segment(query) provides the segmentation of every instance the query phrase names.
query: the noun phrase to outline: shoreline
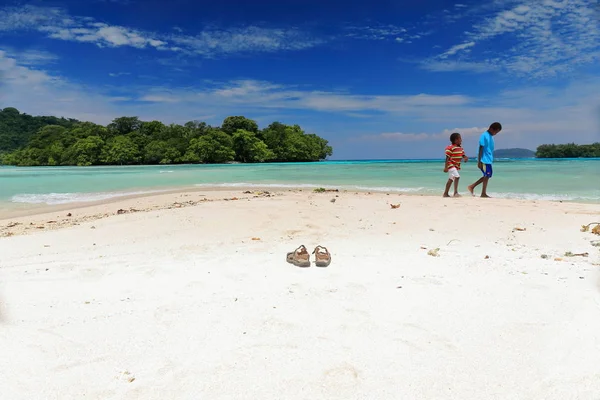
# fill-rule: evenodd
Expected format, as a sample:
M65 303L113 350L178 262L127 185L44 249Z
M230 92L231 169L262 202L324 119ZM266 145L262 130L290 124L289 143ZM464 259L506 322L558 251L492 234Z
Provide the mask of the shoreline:
M428 192L420 192L421 188L407 188L373 187L359 186L355 187L344 185L320 184L251 184L202 184L166 187L162 186L127 189L104 192L82 192L82 194L100 195L105 194L110 196L99 200L70 201L56 204L6 201L0 201L0 205L7 205L5 209L0 209L0 222L7 219L31 216L42 214L62 211L70 209L78 209L134 199L181 193L192 193L201 191L214 192L263 191L279 192L302 191L312 192L315 188L323 188L329 191L364 193L380 193L388 195L414 196L421 197L438 197L438 193ZM507 193L516 197L510 197L501 192L497 193L492 192L492 198L496 200L536 202L550 202L574 204L600 205L600 200L592 199L577 200L571 199L537 198L518 197L519 193ZM478 198L478 195L470 196L465 186L461 196ZM439 186L439 197L443 192L443 186ZM524 195L538 195L525 193Z
M466 194L459 198L444 198L428 194L392 192L369 190L357 190L336 189L326 185L324 193L315 192L313 188L302 187L292 188L276 188L272 186L233 187L211 186L181 188L120 196L89 202L77 202L53 205L42 205L25 210L0 210L0 238L30 233L43 230L52 230L74 226L86 222L107 218L121 214L147 212L177 208L194 207L206 202L223 201L249 201L253 199L264 197L299 196L316 196L365 195L380 199L419 198L429 201L440 199L451 204L472 204L476 202L491 203L504 205L508 204L523 205L552 204L576 209L597 210L600 216L600 204L550 200L536 200L501 198L484 199Z
M189 165L130 167L99 167L92 169L73 167L57 167L61 170L28 168L26 172L10 167L5 174L0 172L0 213L5 216L26 215L60 207L78 207L82 204L94 205L117 198L129 198L150 192L165 193L194 190L294 190L298 189L309 190L320 187L331 188L353 192L369 191L409 195L437 196L442 194L447 178L434 162L395 161L366 161L359 163L333 162L278 166L273 164L241 164L233 170L221 166ZM554 180L549 179L556 169L556 165L539 162L532 164L522 161L508 162L498 173L489 189L491 195L498 198L513 199L558 201L588 204L600 204L600 190L589 184L595 177L599 162L586 160L582 163L564 164L564 176ZM462 177L461 192L466 196L466 185L479 178L481 172L466 166L461 172ZM570 179L573 174L580 179Z

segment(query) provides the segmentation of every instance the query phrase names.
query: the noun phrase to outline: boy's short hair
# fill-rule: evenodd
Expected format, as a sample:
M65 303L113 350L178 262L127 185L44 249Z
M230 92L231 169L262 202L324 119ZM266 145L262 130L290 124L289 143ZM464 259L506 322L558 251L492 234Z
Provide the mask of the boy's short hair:
M450 140L452 144L455 144L456 140L460 137L460 133L455 132L450 135Z
M497 131L501 131L502 130L502 126L499 122L495 122L491 124L489 128L491 130Z

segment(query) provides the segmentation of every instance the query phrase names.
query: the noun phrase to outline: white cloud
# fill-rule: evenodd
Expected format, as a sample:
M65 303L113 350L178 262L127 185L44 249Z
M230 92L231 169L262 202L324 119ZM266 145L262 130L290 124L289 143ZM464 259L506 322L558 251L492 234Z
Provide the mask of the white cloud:
M393 39L406 33L407 29L403 27L392 25L367 25L365 26L351 26L346 28L347 32L346 36L352 38L370 40L380 40Z
M535 2L527 0L505 0L490 3L495 9L491 14L481 17L466 35L466 42L454 46L432 61L440 61L455 55L455 61L462 63L469 62L494 64L504 71L520 76L539 78L554 76L572 71L580 65L592 65L600 60L600 25L598 21L598 11L589 0L540 0ZM486 53L483 44L495 40L501 40L505 43L510 43L510 47L501 51L496 51L493 57ZM465 54L464 49L474 50L468 58ZM490 5L482 9L487 12Z
M21 87L26 86L34 89L45 83L58 82L57 78L52 77L44 72L36 70L26 66L17 64L16 60L8 56L6 52L0 50L0 78L1 76L0 84L12 87ZM4 87L0 94L1 95L9 92Z
M433 95L427 94L405 95L361 95L339 92L331 92L315 90L299 90L295 87L250 80L229 82L211 87L185 89L159 88L153 88L140 95L140 101L161 103L177 103L182 104L201 103L248 108L279 109L289 109L339 113L372 111L378 113L409 114L416 113L429 107L452 107L466 104L470 101L469 97L458 95Z
M324 42L296 29L280 29L251 26L243 28L220 29L206 29L195 35L183 35L180 29L175 29L180 33L172 34L160 34L99 22L89 17L72 17L62 9L28 5L21 7L8 7L0 10L0 32L14 33L25 30L33 30L45 34L52 39L96 44L101 47L119 47L126 46L140 49L151 48L158 50L210 56L243 52L272 52L286 50L300 50L316 46Z
M22 7L8 7L0 10L0 32L5 31L15 31L22 30L37 29L41 26L47 24L59 24L63 26L71 26L72 20L65 14L60 9L47 7L42 9L34 6L27 5Z
M95 24L89 24L87 28L62 28L55 26L45 26L40 28L40 31L47 32L50 38L70 41L87 42L96 44L100 46L107 46L111 47L128 46L138 48L145 48L147 45L155 48L161 48L167 43L162 41L155 39L147 34L121 27L115 26L111 26L104 24L97 23Z
M131 73L127 72L119 72L115 73L109 73L108 75L111 77L118 77L131 75Z
M361 40L384 41L394 41L400 43L412 43L412 39L418 39L431 33L432 32L420 32L416 34L409 34L409 29L401 26L378 24L370 24L372 25L358 26L349 26L345 28L345 37Z
M228 54L242 52L269 52L285 50L300 50L313 47L323 42L310 37L303 32L295 29L274 29L251 26L244 28L234 28L225 30L207 29L195 36L176 34L167 38L178 48L193 53L210 56L217 54Z
M399 132L383 133L372 135L364 135L358 138L358 140L379 141L416 142L429 141L449 140L450 135L455 132L460 133L464 140L478 136L488 128L486 127L472 127L470 128L463 128L445 129L440 132L434 133L407 133Z
M468 42L453 46L444 53L439 56L441 58L446 58L459 52L470 48L474 46L476 42L470 41L472 42Z
M476 135L496 119L504 124L500 143L510 143L509 147L533 147L544 142L590 142L598 139L598 115L600 111L600 78L583 79L562 89L534 87L511 91L499 91L492 97L474 98L456 95L417 94L409 95L373 95L328 91L249 80L226 82L207 82L203 85L185 88L171 87L90 87L70 82L24 64L0 50L0 108L12 106L30 114L66 116L105 124L118 116L135 115L145 120L159 119L167 123L199 119L201 115L214 115L217 123L228 115L245 115L258 119L264 116L291 115L290 122L310 121L315 131L344 136L364 136L364 132L387 132L370 137L373 142L398 141L413 141L428 146L428 140L445 142L450 133L457 130L466 138ZM342 116L350 115L362 117L335 119L335 129L325 128L331 117L322 113L330 113ZM401 127L400 133L395 132L395 127Z
M484 73L498 70L497 66L493 64L485 62L448 61L442 61L429 60L422 62L421 67L424 69L435 72L454 72L463 71L475 73Z
M28 49L20 51L10 48L6 47L4 48L0 48L0 50L4 50L5 55L15 59L19 59L19 64L27 66L38 66L50 64L54 63L58 60L58 56L49 52L41 50L33 49Z
M138 100L140 101L156 103L176 103L181 102L179 101L181 100L176 97L164 94L156 95L150 94L149 94L141 96Z

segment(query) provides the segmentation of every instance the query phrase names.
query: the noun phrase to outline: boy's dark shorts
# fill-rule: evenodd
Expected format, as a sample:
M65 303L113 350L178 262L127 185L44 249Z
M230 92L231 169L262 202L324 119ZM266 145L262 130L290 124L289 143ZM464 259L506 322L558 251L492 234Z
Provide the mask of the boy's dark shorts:
M481 170L483 174L484 177L491 178L493 174L493 171L492 164L483 164L483 168L481 168Z

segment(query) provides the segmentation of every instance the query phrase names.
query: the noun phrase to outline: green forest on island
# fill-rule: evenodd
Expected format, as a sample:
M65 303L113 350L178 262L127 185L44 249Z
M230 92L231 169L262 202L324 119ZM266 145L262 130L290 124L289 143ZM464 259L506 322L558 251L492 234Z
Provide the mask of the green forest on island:
M241 116L226 117L220 127L214 127L199 121L191 121L182 125L174 124L166 125L158 121L142 121L135 117L119 117L106 126L89 122L46 116L33 116L20 112L14 108L4 108L0 113L0 163L7 165L26 166L41 166L74 165L80 166L101 165L167 164L182 163L223 163L235 161L246 163L261 162L287 162L320 161L331 155L333 150L326 140L314 134L306 134L300 126L274 122L261 130L255 121Z
M578 145L574 143L564 144L546 144L538 146L536 153L536 158L596 158L600 157L600 142L586 145Z
M306 134L300 126L274 122L261 130L254 120L241 116L226 117L221 125L215 127L199 121L190 121L183 125L175 124L166 125L159 121L142 121L135 117L119 117L106 126L93 123L50 116L31 116L10 107L0 110L0 164L22 166L41 166L74 165L78 166L195 163L223 163L235 161L245 163L268 162L299 162L323 160L332 155L333 150L326 140L314 134ZM600 157L600 143L584 145L570 144L541 144L535 153L535 158L583 158ZM511 151L523 149L507 149L507 156L514 156Z

